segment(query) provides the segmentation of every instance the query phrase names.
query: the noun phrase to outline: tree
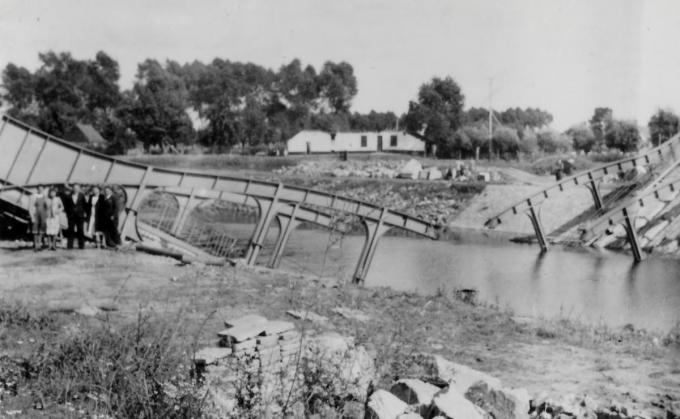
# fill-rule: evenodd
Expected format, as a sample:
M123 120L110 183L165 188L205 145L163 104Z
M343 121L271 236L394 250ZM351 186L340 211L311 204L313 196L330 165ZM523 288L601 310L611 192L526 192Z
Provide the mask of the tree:
M336 133L340 131L346 131L350 129L349 116L347 113L327 113L322 111L311 116L310 128L324 131L330 133Z
M465 124L488 123L489 112L487 108L482 108L472 107L467 110L464 114L463 119ZM500 115L494 110L494 116L499 117Z
M135 82L132 91L125 95L125 102L119 111L119 115L134 132L147 150L153 145L158 145L163 149L166 144L189 143L194 139L194 131L190 120L185 110L189 107L188 96L183 80L165 68L156 60L148 59L139 65Z
M351 129L355 131L380 131L394 129L397 124L397 116L392 112L377 112L372 110L369 114L352 113L349 120Z
M437 146L441 150L462 124L463 114L464 97L458 84L451 78L447 77L443 79L434 77L430 82L420 86L417 102L410 102L409 109L405 118L406 129L411 132L421 134L431 143Z
M650 132L650 138L653 145L657 146L671 138L674 135L680 131L680 118L671 111L669 110L664 110L660 109L652 116L648 124Z
M611 128L613 121L613 112L610 108L604 107L595 108L593 115L589 121L591 129L595 136L596 143L603 143L606 132Z
M571 148L571 139L567 136L550 129L545 129L537 132L537 140L538 146L544 153L561 153L568 152Z
M33 75L30 71L23 67L19 67L12 63L9 63L4 70L2 76L3 86L6 92L0 98L11 106L10 113L19 113L23 111L27 111L31 105L35 104L35 79Z
M82 122L91 124L101 131L111 122L116 107L120 104L121 94L118 86L119 72L118 62L102 51L97 53L94 60L77 60L66 52L58 53L50 52L38 54L41 65L33 75L26 69L9 63L3 72L3 82L6 92L1 98L10 105L9 114L36 124L42 129L55 135L62 136L73 128L75 123Z
M530 108L522 109L517 107L515 108L509 108L499 114L499 120L505 124L513 127L519 131L525 128L531 128L536 129L548 126L552 122L553 117L549 112L536 108Z
M538 150L538 141L536 133L532 129L528 128L524 128L520 136L519 151L524 154L528 156L533 156Z
M572 141L572 145L575 150L579 150L587 153L594 149L596 145L596 139L594 134L591 128L588 124L583 123L583 124L576 125L571 127L566 131L566 135L570 136Z
M605 135L605 143L608 148L613 149L617 149L623 152L637 151L641 138L637 125L634 121L614 121Z
M503 126L499 126L494 130L492 140L493 144L493 148L497 154L506 158L512 158L516 157L520 147L520 141L516 130L512 128Z
M346 62L335 63L328 61L324 65L318 77L318 83L321 98L324 99L331 110L336 113L348 112L351 104L351 101L358 92L357 82L352 65Z
M202 140L205 144L217 147L219 151L223 147L239 143L253 145L265 140L265 138L253 136L253 130L244 129L247 126L253 127L252 121L260 120L263 115L265 125L268 124L268 113L274 114L287 107L275 99L274 87L275 77L273 72L258 65L250 63L231 62L227 60L217 59L202 68L195 64L189 89L189 99L201 117L205 118L209 121L208 132L202 135Z

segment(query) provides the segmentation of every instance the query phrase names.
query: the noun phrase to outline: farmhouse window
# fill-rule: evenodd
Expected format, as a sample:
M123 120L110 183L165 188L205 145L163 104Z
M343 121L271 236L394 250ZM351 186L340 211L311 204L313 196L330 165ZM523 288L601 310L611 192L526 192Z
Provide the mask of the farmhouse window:
M367 147L367 136L363 135L361 137L361 147Z
M397 145L397 137L396 135L392 135L390 138L390 146L392 147L396 147Z

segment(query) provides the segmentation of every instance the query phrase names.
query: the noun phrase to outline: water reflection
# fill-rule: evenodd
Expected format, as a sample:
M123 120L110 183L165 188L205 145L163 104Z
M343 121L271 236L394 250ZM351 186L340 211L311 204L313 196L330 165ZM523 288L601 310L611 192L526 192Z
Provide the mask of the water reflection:
M534 246L509 244L499 245L470 244L391 237L383 237L366 280L366 286L388 286L400 290L413 290L424 293L433 293L439 288L477 288L481 300L511 308L518 315L570 317L590 322L603 322L616 327L630 322L637 327L659 330L668 330L680 320L680 261L652 258L635 265L627 255L555 248L543 254ZM293 234L282 263L284 269L331 273L349 279L354 270L364 237L346 236L339 246L334 246L327 252L328 234L320 231L301 230Z

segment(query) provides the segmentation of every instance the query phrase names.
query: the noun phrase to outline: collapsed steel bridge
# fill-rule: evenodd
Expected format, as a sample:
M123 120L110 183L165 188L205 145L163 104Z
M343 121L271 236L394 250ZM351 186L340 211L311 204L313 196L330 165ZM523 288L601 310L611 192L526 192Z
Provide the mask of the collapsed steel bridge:
M381 236L394 227L431 239L437 239L440 226L432 222L404 213L340 195L278 183L239 177L153 167L107 156L72 144L6 115L2 115L0 130L0 203L4 209L2 216L26 221L30 196L38 184L58 184L111 185L122 191L124 204L120 214L119 230L123 238L136 242L142 242L149 238L161 239L175 248L193 255L206 255L205 250L186 242L181 234L189 213L199 205L209 201L225 201L258 208L259 217L245 251L245 262L251 266L255 263L273 222L278 222L280 228L269 266L278 266L290 234L303 222L315 224L326 228L344 231L346 227L339 219L348 216L361 220L365 228L365 240L353 277L354 282L364 282ZM139 221L138 216L141 204L155 191L173 195L180 207L171 221L161 228ZM210 253L219 255L225 241L213 240Z
M602 165L565 178L524 198L501 210L486 220L485 227L492 229L497 227L508 217L523 213L527 215L531 222L536 240L543 251L548 251L549 237L545 232L540 219L541 204L547 200L568 188L582 186L589 190L593 201L593 208L585 213L586 219L578 227L581 244L591 244L597 239L606 234L612 234L613 228L619 225L623 228L634 259L637 263L645 257L638 232L651 221L672 217L680 224L680 218L675 213L680 204L679 190L680 182L677 178L680 164L680 134L676 134L667 141L641 154ZM602 183L612 177L619 179L642 167L649 173L647 177L636 182L631 189L608 200L603 198L600 188ZM654 207L652 211L644 212L644 208Z

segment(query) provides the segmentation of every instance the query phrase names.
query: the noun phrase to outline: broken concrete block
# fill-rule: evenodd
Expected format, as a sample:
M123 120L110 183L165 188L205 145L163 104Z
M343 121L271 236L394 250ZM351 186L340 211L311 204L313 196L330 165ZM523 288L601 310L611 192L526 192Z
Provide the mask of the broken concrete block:
M348 307L337 307L333 309L332 308L332 312L341 315L341 316L351 320L356 320L362 322L366 322L370 320L370 316L369 316L360 310L347 308Z
M491 388L501 388L501 382L499 379L482 372L463 365L452 362L438 355L433 355L432 359L437 377L445 381L449 382L451 386L458 390L459 394L465 394L470 386L480 381L487 383Z
M430 412L429 417L440 415L450 419L485 419L486 413L464 397L453 387L449 387L434 396Z
M243 323L220 332L217 334L223 342L228 346L236 342L242 342L256 337L264 333L266 323Z
M379 389L371 395L368 401L365 414L365 419L395 419L405 412L408 405L392 394L384 390Z
M225 320L225 327L230 328L235 327L241 325L252 324L265 323L269 321L265 317L255 314L249 314L239 318L233 319Z
M296 319L301 319L310 321L314 323L324 323L328 322L328 318L325 317L310 311L298 311L290 310L285 313Z
M415 379L400 379L391 387L390 392L406 403L410 405L416 404L421 405L429 405L432 401L434 395L440 391L440 388L428 383Z
M231 345L231 349L235 352L247 349L252 349L256 347L257 345L257 340L253 339L249 339L251 340L247 340L239 342L235 342Z
M278 334L289 331L295 329L295 325L291 322L284 321L278 320L273 321L269 321L264 325L264 329L265 335L269 336Z
M206 347L196 352L194 356L194 362L198 364L202 364L209 365L218 363L220 360L229 356L232 354L232 350L230 348L214 347Z
M496 419L514 419L527 417L530 407L530 397L528 393L525 389L512 389L493 388L483 381L479 381L469 387L464 396L478 407L491 414Z

